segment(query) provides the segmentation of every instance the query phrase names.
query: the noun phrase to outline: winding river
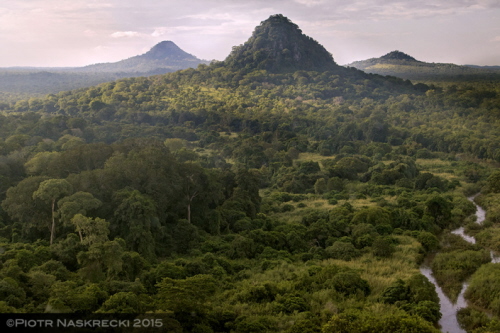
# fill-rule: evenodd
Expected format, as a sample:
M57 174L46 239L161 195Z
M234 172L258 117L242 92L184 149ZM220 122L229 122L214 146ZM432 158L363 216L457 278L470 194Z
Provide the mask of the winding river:
M420 268L420 272L429 279L430 282L434 284L440 300L440 310L442 314L442 317L439 322L442 332L455 333L466 333L466 331L461 328L457 321L456 314L458 310L467 306L467 303L464 297L464 293L468 285L466 281L463 285L462 289L457 299L456 303L452 303L439 286L434 277L428 262L425 262ZM480 207L473 202L474 196L467 199L476 205L476 223L482 224L485 219L486 212ZM451 233L462 236L467 241L474 244L476 243L475 238L465 234L463 226L454 230ZM490 253L493 263L500 263L500 256L497 256L492 250Z

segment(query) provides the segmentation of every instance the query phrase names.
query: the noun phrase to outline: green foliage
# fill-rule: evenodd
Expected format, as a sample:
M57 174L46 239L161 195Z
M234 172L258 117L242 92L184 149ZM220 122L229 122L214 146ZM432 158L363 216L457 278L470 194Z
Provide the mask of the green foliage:
M500 293L500 284L497 278L500 268L498 264L488 264L480 267L472 276L469 281L469 286L466 291L465 296L471 303L483 308L489 309L493 313L498 316L500 313L500 302L498 296Z
M426 209L425 213L434 219L435 223L442 228L446 227L450 222L451 216L451 212L453 207L453 203L441 196L435 195L426 201Z
M417 239L422 245L427 252L436 251L439 247L439 239L433 234L429 232L425 231L422 231L418 233Z
M103 290L96 284L90 284L83 286L73 281L67 281L59 282L52 284L51 293L47 306L47 312L59 313L70 312L83 314L87 314L97 310L103 301L108 298L107 292Z
M389 211L381 207L371 207L360 210L354 214L352 221L353 224L370 224L374 226L381 225L391 225L392 219Z
M83 251L77 254L77 258L81 268L78 273L85 279L93 282L97 282L106 279L114 279L122 270L122 266L123 262L122 258L123 254L123 248L117 240L109 241L103 243L97 242L89 246L88 251Z
M44 177L31 177L25 179L18 183L16 187L11 187L7 192L5 200L2 203L2 208L8 213L11 218L21 222L25 225L28 230L33 227L38 228L40 227L40 221L47 220L50 215L50 208L43 204L42 200L33 200L33 193L39 188L40 184L48 178ZM43 225L45 231L46 224Z
M69 196L63 198L58 201L59 213L61 220L67 222L71 220L76 214L86 215L88 211L96 209L102 205L102 202L94 197L91 193L79 191Z
M74 224L77 231L81 236L81 244L86 245L100 244L108 241L109 227L109 223L103 219L97 218L94 219L86 217L81 214L77 214L70 220Z
M215 279L209 275L197 275L181 280L177 280L169 278L164 278L158 285L157 305L159 309L168 310L176 312L195 312L204 313L208 310L207 307L210 296L215 293L217 285Z
M52 222L50 230L50 244L52 244L55 236L55 231L56 227L55 222L55 204L58 199L71 193L73 189L70 183L63 179L50 179L44 181L40 183L39 187L33 194L33 199L39 199L47 203L50 203L52 212Z
M384 313L362 312L354 310L346 312L333 316L329 322L323 326L322 333L337 332L355 333L396 332L413 332L418 333L429 332L440 332L433 325L419 317L410 315L403 311L393 311Z
M277 289L275 283L266 282L265 283L251 286L249 289L245 290L238 295L238 300L242 302L254 302L259 303L270 302L274 301L277 295ZM280 303L284 303L286 301L282 299Z
M288 332L291 333L319 333L320 331L320 326L313 320L315 319L300 319L296 321L295 322Z
M267 317L259 316L257 317L244 317L240 318L235 322L234 327L237 332L248 333L256 333L266 331L275 330L275 326L273 320Z
M372 244L372 250L374 255L378 257L386 258L392 256L392 255L395 251L395 246L392 239L388 237L376 237Z
M487 182L489 190L494 193L500 193L500 170L497 170L494 172L488 177Z
M143 313L150 305L147 303L148 299L146 298L131 292L120 292L113 295L104 302L100 309L95 312L98 313Z
M479 251L467 250L458 250L444 253L437 253L432 263L432 267L434 275L439 284L447 295L449 295L451 299L456 299L462 288L462 283L484 264L490 262L490 256L488 251L484 250Z
M299 296L286 295L282 297L277 297L276 301L277 305L276 306L276 312L292 313L297 312L301 312L308 311L310 307L309 305L303 297Z
M14 279L8 277L4 278L0 281L0 295L2 299L9 307L16 308L21 308L26 298L26 293L19 285Z
M114 235L123 237L131 250L136 251L146 257L152 257L154 254L154 238L152 234L153 230L152 226L153 221L156 217L156 209L154 201L150 198L137 190L132 191L125 189L115 193L114 199L118 204L114 214L114 219L112 227ZM102 226L105 221L99 221ZM94 223L97 225L98 221Z
M355 258L360 256L360 251L355 248L353 244L341 241L336 241L330 246L325 249L325 252L328 258L339 259L349 261Z
M335 275L332 280L332 285L334 289L345 296L362 294L360 295L366 296L370 294L370 287L365 279L364 281L356 272L349 271L341 272Z
M500 161L498 130L498 84L439 86L414 85L408 81L372 75L336 65L318 44L304 35L287 19L277 14L261 24L246 44L236 48L226 61L159 76L126 79L76 91L27 100L0 102L0 196L3 212L0 216L0 279L3 290L0 308L7 312L131 312L164 311L172 313L165 325L170 331L211 332L305 332L332 331L433 332L439 317L438 299L432 284L416 272L423 255L440 249L434 260L435 277L449 289L456 288L489 258L481 246L498 248L498 196L495 192L495 170L487 161ZM468 223L465 228L477 237L478 245L467 245L445 231L473 220L474 207L461 193L476 194L483 186L486 193L476 198L489 212L483 225ZM478 292L488 284L482 280L473 286L476 304L496 310L495 291ZM479 316L477 330L495 329L495 319L485 324Z
M37 191L33 192L33 199L40 199L49 202L53 202L60 197L67 195L72 192L72 186L66 180L60 179L52 179L41 182Z
M234 47L231 53L224 62L226 66L238 70L242 69L246 70L255 69L272 72L304 70L319 70L332 69L336 67L332 57L324 48L311 38L304 35L298 27L287 18L280 14L270 16L267 20L262 22L255 30L249 40L244 44L238 47ZM307 83L307 75L297 78L299 84Z
M417 315L430 322L437 323L441 316L439 303L439 299L434 287L426 278L419 274L412 277L406 282L400 279L397 280L391 285L384 290L381 297L381 302L389 304L394 304L411 314Z
M461 308L457 313L457 319L461 327L462 327L468 331L473 331L479 328L483 328L483 327L487 326L490 320L486 314L477 310L467 307L465 308Z

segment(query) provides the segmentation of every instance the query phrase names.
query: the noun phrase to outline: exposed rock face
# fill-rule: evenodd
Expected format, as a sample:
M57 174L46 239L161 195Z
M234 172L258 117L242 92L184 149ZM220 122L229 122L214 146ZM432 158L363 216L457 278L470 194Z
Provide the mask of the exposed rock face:
M251 37L242 45L234 47L230 55L226 58L225 63L227 66L239 69L262 69L273 73L294 71L301 70L312 70L319 71L330 70L338 67L334 61L332 55L321 45L318 42L302 33L298 26L282 15L273 15L256 27Z

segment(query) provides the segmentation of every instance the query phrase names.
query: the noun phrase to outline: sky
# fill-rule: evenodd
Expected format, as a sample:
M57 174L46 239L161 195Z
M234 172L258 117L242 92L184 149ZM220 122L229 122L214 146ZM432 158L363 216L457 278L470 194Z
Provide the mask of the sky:
M52 67L77 66L116 61L147 52L153 45L169 39L185 51L205 60L224 60L234 46L242 44L249 38L256 26L273 14L283 14L300 27L303 32L319 42L332 54L335 61L342 65L383 55L395 50L403 51L420 61L483 65L500 65L500 0L245 0L12 0L0 0L0 67L25 66Z

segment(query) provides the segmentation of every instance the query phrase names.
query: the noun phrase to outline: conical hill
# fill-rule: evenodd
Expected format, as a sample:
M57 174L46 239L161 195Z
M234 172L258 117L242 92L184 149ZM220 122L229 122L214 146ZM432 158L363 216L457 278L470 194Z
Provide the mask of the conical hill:
M310 70L319 71L330 70L338 67L334 61L332 55L321 45L313 39L303 34L299 27L281 14L273 15L256 27L251 37L242 45L233 48L233 50L224 62L226 66L236 69L262 69L272 73L287 72L301 70Z

